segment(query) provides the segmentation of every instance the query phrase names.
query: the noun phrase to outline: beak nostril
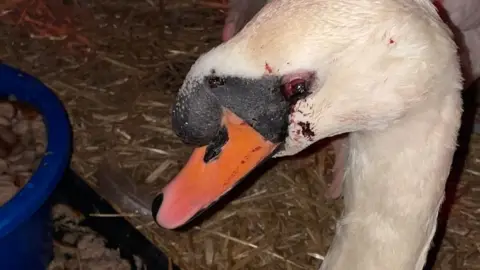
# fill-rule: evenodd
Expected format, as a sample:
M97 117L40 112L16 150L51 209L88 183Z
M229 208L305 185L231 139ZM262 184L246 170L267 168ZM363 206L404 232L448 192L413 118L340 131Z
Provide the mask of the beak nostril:
M153 200L151 210L153 219L157 224L156 217L158 212L163 202L163 197L164 199L163 193L161 193Z
M208 145L203 159L205 163L207 163L216 159L220 154L223 146L227 143L229 139L228 132L227 128L224 126L222 126L218 133Z

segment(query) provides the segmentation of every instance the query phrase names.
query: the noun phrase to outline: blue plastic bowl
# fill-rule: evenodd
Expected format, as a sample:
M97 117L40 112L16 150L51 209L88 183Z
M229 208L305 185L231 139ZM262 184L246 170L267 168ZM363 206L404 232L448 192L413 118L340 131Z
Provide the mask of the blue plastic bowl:
M71 130L66 112L62 104L55 94L41 82L28 74L0 63L0 96L14 95L18 101L24 102L34 107L43 115L48 137L47 152L39 167L26 185L8 202L0 208L0 269L11 270L29 270L46 269L53 256L52 233L51 205L48 199L59 181L63 176L70 161L71 151Z

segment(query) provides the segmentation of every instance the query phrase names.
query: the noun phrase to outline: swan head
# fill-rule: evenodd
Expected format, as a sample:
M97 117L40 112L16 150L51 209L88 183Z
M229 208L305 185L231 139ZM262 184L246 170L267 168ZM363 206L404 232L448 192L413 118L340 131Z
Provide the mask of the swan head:
M415 69L425 60L421 58L425 51L423 44L418 44L418 48L406 46L403 52L416 60L402 67L401 55L389 56L393 46L387 29L384 36L376 33L380 30L368 24L380 12L368 7L372 17L365 15L363 7L351 10L329 1L286 1L280 0L270 2L236 36L199 57L186 76L172 110L172 124L174 132L186 143L196 147L187 163L177 176L165 187L152 206L152 213L156 222L163 227L172 229L185 224L211 205L232 188L253 169L269 158L296 154L321 139L343 133L367 129L381 128L403 114L408 102L422 99L425 92L409 91L408 85L425 83L430 77L419 78ZM388 68L392 74L411 68L410 76L389 77ZM368 69L373 67L379 71L361 71L362 66ZM432 51L432 57L438 58L436 53ZM385 59L377 64L378 59Z

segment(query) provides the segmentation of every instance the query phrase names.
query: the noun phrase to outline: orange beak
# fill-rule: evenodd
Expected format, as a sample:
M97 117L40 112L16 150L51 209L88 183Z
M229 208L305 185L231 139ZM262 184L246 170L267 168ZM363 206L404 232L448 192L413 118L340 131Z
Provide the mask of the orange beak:
M228 110L224 110L222 122L228 133L227 141L221 148L215 158L205 161L205 154L212 156L206 146L196 148L185 166L180 172L163 190L153 203L152 212L157 223L164 228L173 229L185 224L201 211L204 210L231 189L264 160L270 157L280 144L275 144L267 140L241 119Z

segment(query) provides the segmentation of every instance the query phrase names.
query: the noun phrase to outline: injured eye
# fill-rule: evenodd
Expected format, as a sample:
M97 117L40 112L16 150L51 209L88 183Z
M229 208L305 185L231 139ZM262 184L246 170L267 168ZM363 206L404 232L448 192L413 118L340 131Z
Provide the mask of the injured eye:
M308 94L308 89L306 81L302 79L295 79L283 85L282 92L285 98L289 101L296 101L301 98Z
M208 78L207 77L207 82L210 88L216 88L225 84L225 80L223 78L215 76L213 76Z

